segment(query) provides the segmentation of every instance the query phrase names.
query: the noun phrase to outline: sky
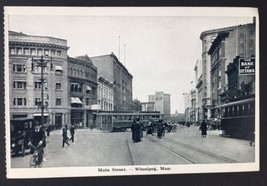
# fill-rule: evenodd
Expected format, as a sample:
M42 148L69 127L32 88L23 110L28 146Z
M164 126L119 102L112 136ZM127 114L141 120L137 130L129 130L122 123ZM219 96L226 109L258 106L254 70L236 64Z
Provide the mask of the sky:
M195 86L195 82L191 83L195 78L194 67L198 59L201 59L201 44L200 35L203 31L237 25L250 23L253 21L251 16L170 16L130 15L126 16L116 15L104 16L80 15L72 15L70 11L67 15L10 15L8 18L8 29L14 31L30 35L47 36L66 39L69 47L68 55L73 57L87 54L90 57L109 54L113 52L126 67L133 76L133 99L136 98L142 102L148 101L148 95L155 94L156 91L163 91L164 93L171 94L171 113L179 112L184 114L184 100L183 93L188 92Z

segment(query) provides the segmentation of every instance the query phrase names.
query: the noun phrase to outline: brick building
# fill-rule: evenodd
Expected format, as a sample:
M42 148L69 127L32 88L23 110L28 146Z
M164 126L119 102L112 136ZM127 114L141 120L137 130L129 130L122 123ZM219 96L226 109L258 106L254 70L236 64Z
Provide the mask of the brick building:
M113 107L115 111L127 111L131 110L132 106L132 80L133 76L130 74L126 68L118 59L113 53L110 53L112 54L99 56L91 57L93 64L97 67L99 76L109 80L110 82L114 84L114 97L113 99L114 105Z

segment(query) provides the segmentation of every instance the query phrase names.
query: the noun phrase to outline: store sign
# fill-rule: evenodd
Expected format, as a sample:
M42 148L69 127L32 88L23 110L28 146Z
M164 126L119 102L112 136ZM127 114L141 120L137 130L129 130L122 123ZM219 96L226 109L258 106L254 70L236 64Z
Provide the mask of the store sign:
M240 58L239 61L239 74L242 75L254 75L255 73L255 58Z

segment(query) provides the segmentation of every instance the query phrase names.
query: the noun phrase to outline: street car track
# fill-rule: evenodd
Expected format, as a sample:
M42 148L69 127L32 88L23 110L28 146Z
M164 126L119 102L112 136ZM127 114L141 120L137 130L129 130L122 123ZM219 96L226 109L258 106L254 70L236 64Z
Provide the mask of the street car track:
M166 138L163 139L163 140L182 146L191 150L198 151L196 152L201 153L205 155L210 156L217 159L222 160L228 163L238 163L238 161L232 159L219 155L203 150L186 144L180 142L172 139ZM159 142L153 139L148 140L147 138L147 140L154 144L159 146L164 149L179 157L184 159L192 164L196 164L196 162L195 162L181 154L177 152L162 144L158 143Z

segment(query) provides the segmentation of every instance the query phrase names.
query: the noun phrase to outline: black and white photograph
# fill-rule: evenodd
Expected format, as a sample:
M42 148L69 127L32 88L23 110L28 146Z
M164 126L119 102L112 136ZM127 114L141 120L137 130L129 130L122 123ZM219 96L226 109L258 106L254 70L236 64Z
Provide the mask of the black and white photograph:
M259 21L257 8L211 7L44 7L6 7L4 8L5 60L6 162L7 178L95 177L100 176L181 174L196 173L213 173L252 172L259 171L259 54Z

